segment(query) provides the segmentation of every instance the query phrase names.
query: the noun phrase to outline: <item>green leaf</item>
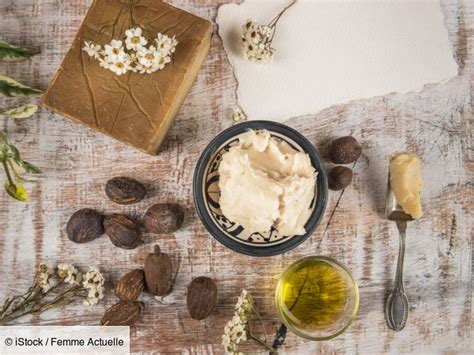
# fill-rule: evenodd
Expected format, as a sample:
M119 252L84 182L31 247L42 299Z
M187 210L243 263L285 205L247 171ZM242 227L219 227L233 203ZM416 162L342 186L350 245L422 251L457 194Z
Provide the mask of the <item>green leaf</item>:
M21 160L21 164L19 161L16 161L18 165L19 165L24 169L26 173L37 174L38 174L42 173L41 169L38 167L28 162Z
M8 147L11 153L12 157L15 162L23 171L27 173L38 174L42 172L41 169L32 164L25 161L21 159L20 153L19 151L14 145L10 144Z
M4 186L7 193L12 197L17 200L23 202L25 202L30 201L29 200L28 194L26 190L20 183L12 184L7 181L6 181Z
M11 169L15 177L15 180L21 183L35 183L38 181L33 179L29 179L23 178L20 174L19 169L23 170L21 171L23 174L24 170L20 168L16 162L10 159L8 159L7 162Z
M30 183L36 183L39 181L37 180L31 179L27 179L18 174L19 173L14 172L15 178L15 180L19 182L20 183L25 183L23 184Z
M6 96L10 97L21 96L34 96L41 95L43 91L36 89L32 88L22 84L8 77L0 75L0 96Z
M8 144L8 141L6 136L1 130L0 133L0 141L6 144Z
M5 148L8 157L12 157L15 161L21 160L20 152L19 151L14 145L10 144L5 147Z
M0 112L1 115L4 115L10 117L10 118L19 119L27 118L31 116L37 111L38 107L37 105L32 104L28 104L19 107Z
M33 56L34 54L33 52L27 49L11 45L3 41L0 41L0 60L5 61L18 61L27 59Z
M2 156L6 159L10 159L14 157L14 153L12 150L12 149L9 144L4 144L1 146Z

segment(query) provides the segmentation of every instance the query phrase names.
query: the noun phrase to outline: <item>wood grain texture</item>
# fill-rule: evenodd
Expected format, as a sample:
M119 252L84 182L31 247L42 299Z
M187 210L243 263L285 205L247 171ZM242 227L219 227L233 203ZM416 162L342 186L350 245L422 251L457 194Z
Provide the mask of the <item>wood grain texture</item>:
M231 316L236 298L243 287L252 291L270 332L274 333L278 324L273 297L278 274L298 258L315 254L331 255L349 266L360 286L361 304L356 320L346 333L333 340L319 343L305 341L289 333L282 351L290 354L359 352L364 353L465 351L474 350L472 295L473 192L472 109L474 6L470 0L442 0L442 8L460 73L447 83L431 85L416 93L387 95L331 107L317 114L294 118L286 122L310 139L325 157L329 139L351 133L363 144L364 152L356 166L354 183L345 192L324 237L329 212L309 241L287 254L269 258L252 258L237 254L221 246L208 235L194 211L191 186L194 167L201 151L218 132L231 125L231 110L236 104L236 83L215 27L210 54L182 108L161 153L156 157L148 156L58 115L43 110L32 119L17 121L2 119L1 127L29 160L43 168L45 173L40 183L31 187L32 202L23 205L0 193L0 262L2 274L0 281L0 300L14 292L23 291L29 285L34 265L42 261L72 262L81 267L96 265L105 273L109 290L103 302L89 309L78 304L21 320L15 324L68 324L97 325L105 309L117 301L112 289L116 281L127 272L141 266L155 243L181 263L173 293L161 301L142 295L145 308L141 322L131 329L133 352L200 354L224 353L219 341L224 325ZM0 73L45 90L65 54L90 4L91 0L0 0L0 31L2 39L41 52L31 60L18 63L0 63ZM422 158L426 188L422 196L426 216L408 226L405 285L410 302L410 317L407 328L398 334L389 330L384 319L384 301L394 275L398 244L396 226L383 218L388 159L392 154L402 150L417 152ZM186 208L185 227L175 234L160 237L145 235L147 244L131 252L116 248L104 237L85 245L72 244L65 235L65 226L70 215L81 207L94 207L107 213L126 212L142 217L147 207L158 202L178 202ZM186 310L186 285L197 276L211 276L219 286L217 306L209 318L200 322L191 319ZM108 200L104 192L105 181L116 175L126 175L148 183L151 192L148 198L136 205L120 206ZM210 20L214 20L219 4L226 1L174 0L172 4ZM23 100L1 98L0 107L14 105ZM340 193L331 193L327 211L332 211ZM249 350L260 351L252 345Z

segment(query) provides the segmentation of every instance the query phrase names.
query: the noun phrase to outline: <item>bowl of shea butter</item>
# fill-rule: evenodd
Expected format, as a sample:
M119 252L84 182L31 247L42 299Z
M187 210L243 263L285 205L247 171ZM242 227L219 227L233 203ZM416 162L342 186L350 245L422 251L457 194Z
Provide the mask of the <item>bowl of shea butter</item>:
M233 126L225 130L215 137L203 151L195 169L193 184L194 201L198 215L209 233L222 244L237 252L253 256L269 256L284 253L294 248L307 239L318 225L326 208L328 194L327 175L318 153L311 143L297 131L283 124L267 121L248 121Z

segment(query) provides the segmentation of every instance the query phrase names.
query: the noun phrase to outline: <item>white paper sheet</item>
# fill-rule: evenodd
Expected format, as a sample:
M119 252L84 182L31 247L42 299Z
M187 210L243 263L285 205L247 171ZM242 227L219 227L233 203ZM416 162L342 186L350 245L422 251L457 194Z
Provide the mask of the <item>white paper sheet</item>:
M260 119L280 121L300 115L315 113L329 106L356 99L382 95L393 92L403 93L422 89L425 84L443 81L457 75L457 66L443 21L443 16L438 1L337 1L299 0L279 21L273 45L276 51L273 63L259 64L246 60L241 53L241 40L242 26L248 18L266 25L289 1L275 0L246 0L241 4L227 4L220 7L217 19L219 31L239 84L238 91L239 103L250 119Z

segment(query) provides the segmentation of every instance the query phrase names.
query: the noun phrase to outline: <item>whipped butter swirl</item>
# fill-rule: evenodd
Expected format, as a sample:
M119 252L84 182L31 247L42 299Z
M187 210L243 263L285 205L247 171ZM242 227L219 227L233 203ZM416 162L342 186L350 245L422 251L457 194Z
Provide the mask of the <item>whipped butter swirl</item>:
M312 165L308 154L296 150L287 143L271 136L269 132L265 130L255 131L251 130L238 136L239 142L223 154L219 169L220 206L223 214L230 220L237 223L252 232L266 232L271 230L272 226L276 228L281 235L301 235L306 232L304 227L311 213L310 206L315 194L315 189L317 173Z

